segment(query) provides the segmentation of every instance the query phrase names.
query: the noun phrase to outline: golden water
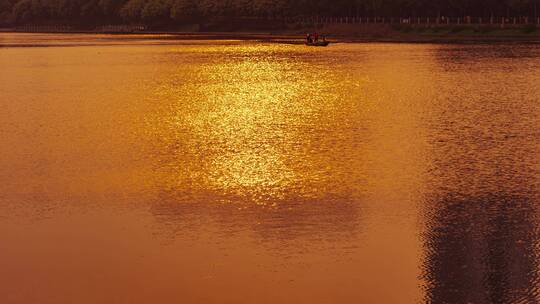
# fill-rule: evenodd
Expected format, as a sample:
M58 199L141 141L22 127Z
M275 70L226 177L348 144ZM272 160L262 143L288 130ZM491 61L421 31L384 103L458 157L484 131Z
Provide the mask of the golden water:
M540 46L531 45L334 44L327 48L309 48L301 45L232 41L177 41L168 36L131 36L0 34L0 303L408 303L423 302L444 303L533 302L539 300L540 108Z

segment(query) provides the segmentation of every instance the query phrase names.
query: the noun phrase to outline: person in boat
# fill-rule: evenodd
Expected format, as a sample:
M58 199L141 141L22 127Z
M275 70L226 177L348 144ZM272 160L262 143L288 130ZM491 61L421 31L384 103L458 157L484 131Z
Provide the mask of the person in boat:
M309 32L306 36L306 39L307 43L312 43L312 37L310 33Z

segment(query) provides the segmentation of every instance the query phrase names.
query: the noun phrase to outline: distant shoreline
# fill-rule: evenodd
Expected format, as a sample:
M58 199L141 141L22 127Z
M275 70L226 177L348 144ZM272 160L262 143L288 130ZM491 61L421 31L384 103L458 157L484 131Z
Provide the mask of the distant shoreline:
M335 30L323 30L330 42L337 43L461 43L517 43L540 44L540 30L529 33L523 33L510 29L501 30L497 29L487 33L478 33L472 32L465 28L462 32L453 32L447 31L439 33L433 32L412 32L388 31L384 33L370 33L366 34ZM0 28L0 33L58 34L81 34L104 35L117 35L137 37L155 35L155 37L146 37L146 39L175 40L235 40L258 41L281 43L298 44L304 43L304 34L297 32L225 32L191 32L169 31L147 31L125 32L81 30L43 31L25 31L12 28Z

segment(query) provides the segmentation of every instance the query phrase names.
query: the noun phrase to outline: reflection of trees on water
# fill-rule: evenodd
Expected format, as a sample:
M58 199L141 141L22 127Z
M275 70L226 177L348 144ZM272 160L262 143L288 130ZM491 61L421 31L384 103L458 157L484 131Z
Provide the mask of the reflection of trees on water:
M434 56L435 60L439 63L439 67L449 70L453 70L457 68L466 68L476 72L481 72L490 68L495 63L503 61L508 61L514 59L519 59L519 61L515 61L510 64L505 65L504 68L511 69L517 69L525 67L528 60L537 60L540 48L531 47L526 45L502 45L495 47L492 45L480 45L474 44L472 45L456 45L440 46L435 48ZM480 71L474 69L478 67L483 67ZM519 66L525 64L525 66Z
M425 278L427 282L427 299L434 303L512 303L518 301L535 302L538 279L538 262L535 250L538 242L537 220L535 216L534 203L529 197L498 194L479 197L457 197L447 196L437 203L438 206L431 216L425 237L426 255L425 268Z

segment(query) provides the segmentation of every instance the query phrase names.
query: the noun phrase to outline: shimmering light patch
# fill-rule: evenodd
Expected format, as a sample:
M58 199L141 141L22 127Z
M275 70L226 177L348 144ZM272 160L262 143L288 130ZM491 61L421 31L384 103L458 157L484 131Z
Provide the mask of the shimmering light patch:
M252 195L260 199L264 196L281 196L295 181L294 168L289 167L286 163L287 146L301 139L283 121L300 121L309 108L299 108L294 102L302 92L301 83L287 81L286 63L273 63L269 60L254 60L246 58L227 64L209 67L205 72L217 78L218 85L203 88L209 107L208 111L195 119L195 133L210 135L210 142L224 145L219 147L211 162L209 181L213 187L242 194ZM206 122L201 129L201 120ZM297 117L285 117L292 114Z
M295 59L296 48L261 44L259 45L225 46L198 48L196 53L226 55L226 59L216 63L212 60L191 71L196 77L188 83L162 85L155 91L156 95L175 102L167 107L168 113L161 112L159 120L169 122L177 137L174 141L188 147L190 152L199 156L197 163L171 162L171 166L177 167L176 177L174 187L181 188L187 183L227 196L231 195L235 201L251 200L254 204L275 205L288 196L317 196L318 189L328 177L324 169L330 167L322 159L315 161L309 158L318 154L305 154L316 139L311 129L327 129L323 121L334 123L332 115L336 114L334 110L342 106L334 88L335 84L324 77L332 77L327 70L320 70L302 60ZM168 134L157 136L168 141ZM362 82L356 82L360 91Z

